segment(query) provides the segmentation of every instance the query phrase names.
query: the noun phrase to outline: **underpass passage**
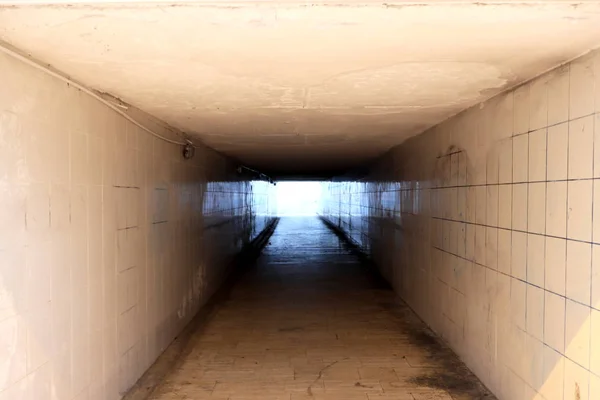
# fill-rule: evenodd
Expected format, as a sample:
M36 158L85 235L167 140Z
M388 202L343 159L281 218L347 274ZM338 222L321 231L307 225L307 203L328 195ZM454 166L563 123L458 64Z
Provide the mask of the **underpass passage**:
M228 298L217 306L217 311L193 335L177 364L153 393L152 400L197 399L228 399L287 400L310 399L368 400L381 399L407 400L494 399L450 350L443 346L407 306L400 302L389 287L369 266L364 264L316 217L288 217L282 219L258 263L236 282Z
M470 399L484 397L457 359L428 332L434 332L499 400L600 400L600 13L600 0L571 1L457 0L316 1L98 0L0 0L0 400L131 400L132 388L144 388L142 375L157 377L159 399L314 398ZM256 249L280 217L307 212L320 215L340 236L347 235L371 262L365 266L316 220L284 219L257 266L235 269L237 261ZM280 190L299 181L316 183L295 191L278 207ZM171 361L160 375L152 375L158 359ZM372 274L377 269L396 295Z

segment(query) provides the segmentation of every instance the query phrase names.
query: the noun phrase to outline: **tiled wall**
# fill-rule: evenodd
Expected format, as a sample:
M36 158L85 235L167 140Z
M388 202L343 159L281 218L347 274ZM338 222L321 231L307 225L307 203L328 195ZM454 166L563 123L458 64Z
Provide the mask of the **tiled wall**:
M0 399L5 400L107 400L118 399L150 365L221 283L232 255L262 228L269 217L268 194L271 184L241 180L228 160L208 149L198 148L195 157L187 162L181 155L181 148L150 135L93 98L12 58L0 56L1 89L0 94ZM169 138L173 132L137 111L137 118Z
M600 400L600 216L600 53L596 52L548 73L516 89L473 107L395 148L378 162L362 182L330 182L324 213L373 254L383 274L393 285L398 294L442 337L501 400Z

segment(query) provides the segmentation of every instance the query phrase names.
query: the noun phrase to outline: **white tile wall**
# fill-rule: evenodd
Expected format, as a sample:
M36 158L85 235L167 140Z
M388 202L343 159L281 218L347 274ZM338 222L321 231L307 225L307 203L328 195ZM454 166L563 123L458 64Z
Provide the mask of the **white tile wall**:
M227 272L228 260L240 247L262 229L269 218L268 183L243 181L235 174L235 166L214 151L200 147L193 161L183 161L181 148L155 138L89 96L11 58L0 56L0 77L13 83L12 90L0 92L0 399L5 400L115 400L133 384L218 287ZM174 134L139 111L137 117L168 137Z
M393 271L395 290L434 330L438 332L501 400L600 400L600 217L600 106L600 52L595 52L466 111L393 149L372 167L370 175L362 181L330 183L323 213L349 233L366 250L371 252L382 271ZM466 180L455 180L453 174L456 158L459 170L464 167ZM398 200L391 204L381 201L385 196ZM400 255L390 262L386 252ZM386 237L401 235L400 240L388 241ZM393 222L381 217L388 213L393 215ZM455 290L461 297L447 295Z

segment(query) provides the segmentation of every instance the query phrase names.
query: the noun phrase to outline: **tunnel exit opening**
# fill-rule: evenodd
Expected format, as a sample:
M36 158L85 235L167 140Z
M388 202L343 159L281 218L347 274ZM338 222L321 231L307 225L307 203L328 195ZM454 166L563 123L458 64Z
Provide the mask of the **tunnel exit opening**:
M278 217L303 216L314 216L318 214L322 206L323 182L315 181L283 181L277 183L275 194L276 198L276 213Z

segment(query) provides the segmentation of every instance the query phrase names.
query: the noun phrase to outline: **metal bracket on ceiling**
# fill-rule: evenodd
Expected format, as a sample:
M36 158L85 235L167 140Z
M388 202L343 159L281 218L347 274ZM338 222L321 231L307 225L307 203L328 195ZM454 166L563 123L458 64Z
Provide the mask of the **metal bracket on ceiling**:
M259 180L267 181L269 183L276 185L276 183L272 178L261 172L245 166L241 165L237 168L238 175L239 174L243 174L241 173L245 170L251 173Z

